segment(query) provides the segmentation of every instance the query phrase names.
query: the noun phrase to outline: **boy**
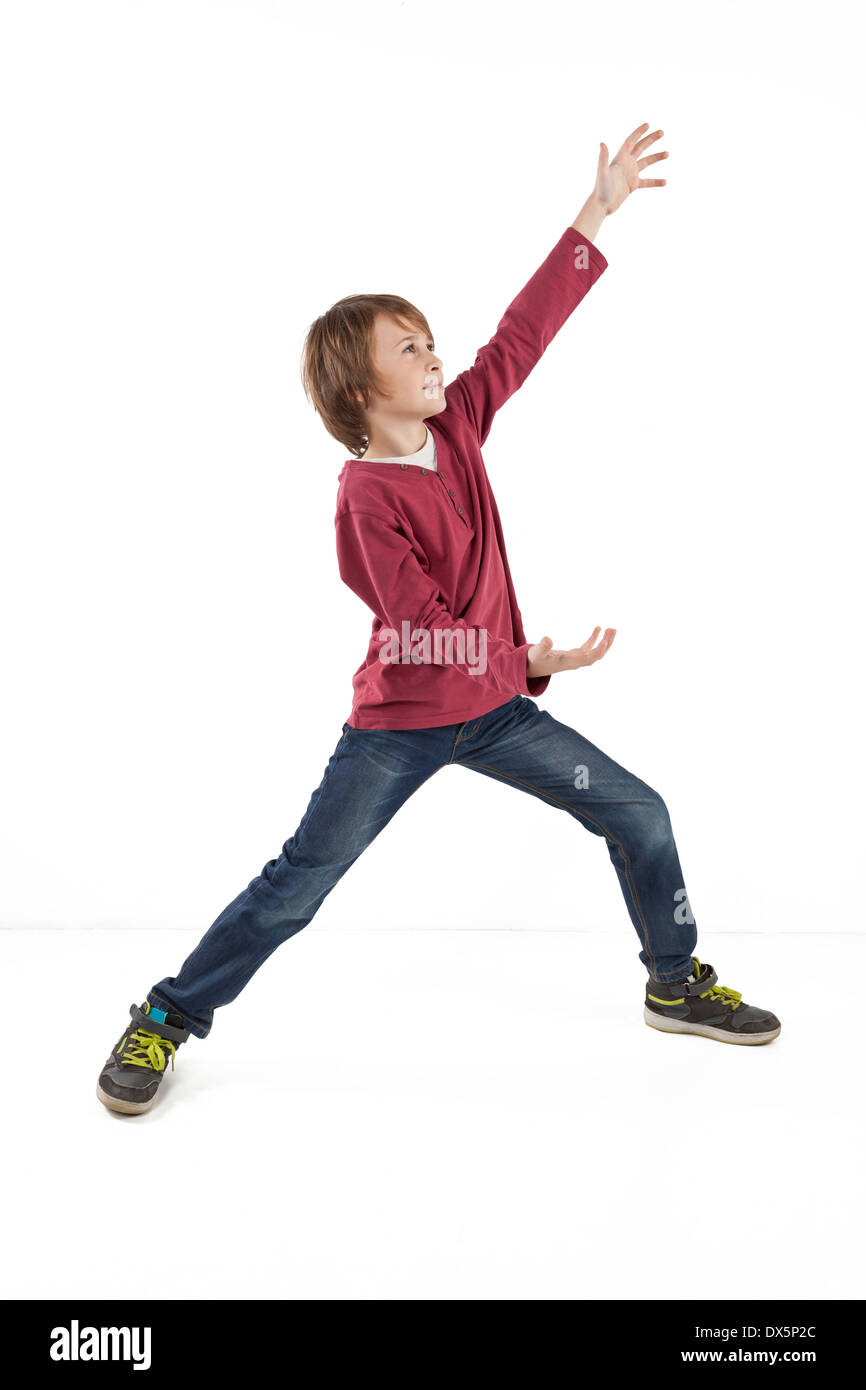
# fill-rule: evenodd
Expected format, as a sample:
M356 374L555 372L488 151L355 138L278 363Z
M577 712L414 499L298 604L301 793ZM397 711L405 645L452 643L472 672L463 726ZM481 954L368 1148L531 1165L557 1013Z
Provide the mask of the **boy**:
M427 321L414 306L396 296L354 296L340 301L310 327L305 344L304 387L328 431L352 452L339 477L335 523L340 575L375 614L367 654L353 676L353 710L295 834L211 926L175 977L165 977L151 989L101 1071L96 1094L105 1105L125 1113L143 1113L155 1099L168 1060L189 1036L207 1037L215 1009L232 1001L275 948L310 922L329 891L415 790L444 765L460 764L560 807L606 842L648 970L644 1022L663 1031L694 1033L730 1043L763 1044L779 1036L780 1020L718 983L715 970L692 954L697 939L666 805L659 794L534 702L557 672L587 666L604 657L616 634L611 628L568 651L554 650L548 637L533 645L525 640L497 508L480 452L498 408L519 388L573 310L608 266L594 241L601 223L637 188L664 186L666 180L639 179L640 171L668 154L642 154L663 132L646 135L646 122L630 134L611 165L602 143L594 192L508 310L473 365L446 388Z

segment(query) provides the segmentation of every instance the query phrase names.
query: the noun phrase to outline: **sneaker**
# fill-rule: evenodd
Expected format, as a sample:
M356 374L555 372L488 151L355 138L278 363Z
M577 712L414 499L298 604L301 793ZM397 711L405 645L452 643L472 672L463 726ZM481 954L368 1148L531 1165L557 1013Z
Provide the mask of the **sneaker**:
M693 973L682 981L662 983L651 980L647 982L644 1018L647 1025L662 1031L697 1034L729 1043L754 1045L770 1042L779 1035L782 1028L778 1018L768 1010L743 1003L740 992L718 985L718 977L712 966L705 963L702 967L699 958L692 956Z
M187 1040L190 1031L183 1028L181 1015L152 1009L146 1001L141 1007L130 1005L130 1014L133 1021L122 1036L104 1065L97 1084L97 1097L106 1106L121 1113L135 1114L147 1111L153 1104L165 1071L167 1057L171 1055L171 1065L173 1070L175 1048Z

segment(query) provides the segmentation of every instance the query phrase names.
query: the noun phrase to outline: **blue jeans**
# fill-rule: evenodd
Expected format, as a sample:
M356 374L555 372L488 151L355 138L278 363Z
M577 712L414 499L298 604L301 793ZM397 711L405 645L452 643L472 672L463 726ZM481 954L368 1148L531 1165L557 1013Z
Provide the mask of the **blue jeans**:
M155 1008L181 1013L184 1027L203 1039L212 1027L214 1010L234 1000L257 970L279 945L308 925L329 892L415 790L442 767L453 764L479 772L565 811L593 834L604 837L641 947L639 957L652 980L668 981L688 976L697 937L666 805L659 794L529 698L519 695L482 716L459 724L403 730L356 730L347 723L294 836L216 919L174 977L162 978L146 996ZM506 854L490 871L508 874L521 859Z

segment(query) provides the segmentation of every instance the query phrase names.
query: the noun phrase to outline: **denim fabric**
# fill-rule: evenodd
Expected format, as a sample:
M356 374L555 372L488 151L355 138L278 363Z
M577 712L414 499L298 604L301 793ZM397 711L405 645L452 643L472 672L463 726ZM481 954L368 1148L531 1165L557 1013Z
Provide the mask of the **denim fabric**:
M452 764L479 772L563 810L593 834L604 838L640 945L639 957L652 980L669 981L689 975L697 939L667 808L659 794L528 697L518 695L479 718L456 724L406 730L356 729L346 723L323 776L294 835L213 923L174 977L165 977L146 996L153 1006L180 1013L184 1026L201 1039L211 1031L214 1010L234 1000L256 971L277 947L307 925L337 882L407 800L431 775ZM490 871L507 874L514 861L506 858Z

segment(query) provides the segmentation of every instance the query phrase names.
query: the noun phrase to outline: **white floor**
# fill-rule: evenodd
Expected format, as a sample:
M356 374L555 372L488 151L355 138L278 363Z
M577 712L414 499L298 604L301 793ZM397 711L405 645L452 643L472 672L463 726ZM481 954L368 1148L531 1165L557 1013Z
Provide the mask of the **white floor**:
M644 975L630 923L619 934L530 931L321 930L313 924L274 953L235 1002L217 1012L211 1037L182 1046L151 1113L127 1118L106 1110L94 1095L99 1068L152 981L177 971L199 932L83 930L0 931L4 1032L4 1248L0 1293L5 1298L121 1298L137 1267L166 1298L422 1299L864 1298L862 1020L866 939L861 935L702 935L698 953L716 966L721 981L780 1015L782 1035L765 1047L739 1047L654 1031L643 1024Z

